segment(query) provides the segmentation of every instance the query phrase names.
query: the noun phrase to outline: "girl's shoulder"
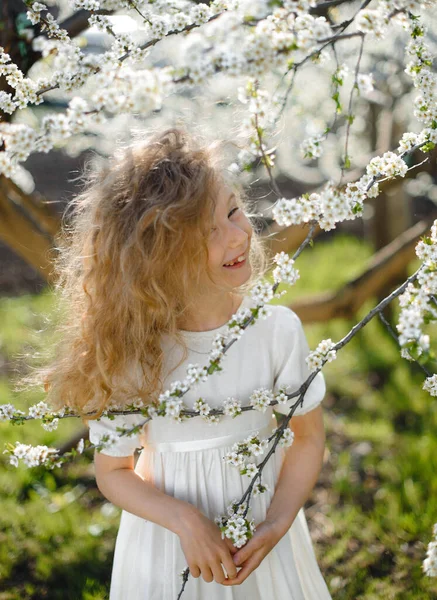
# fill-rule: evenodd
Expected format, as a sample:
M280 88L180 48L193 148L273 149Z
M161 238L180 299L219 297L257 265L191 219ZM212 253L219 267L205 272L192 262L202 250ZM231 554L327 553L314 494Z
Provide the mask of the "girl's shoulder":
M274 305L266 303L265 308L269 316L257 318L259 322L264 324L265 327L271 331L274 326L275 330L278 327L284 327L286 331L290 331L290 329L297 328L301 325L301 321L297 314L288 306L276 304ZM256 302L248 296L244 300L242 306L249 308L256 308Z

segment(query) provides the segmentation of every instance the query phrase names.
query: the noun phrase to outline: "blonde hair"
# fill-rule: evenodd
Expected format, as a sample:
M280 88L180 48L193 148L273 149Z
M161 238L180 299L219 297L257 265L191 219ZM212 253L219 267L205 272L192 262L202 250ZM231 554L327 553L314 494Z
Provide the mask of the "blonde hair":
M162 372L163 358L159 339L165 332L182 345L184 354L178 366L187 358L187 348L177 328L178 320L191 301L202 268L208 273L207 241L213 219L218 181L228 176L220 167L222 141L203 145L184 129L170 128L118 149L102 169L86 165L83 175L85 184L82 190L70 203L72 217L68 225L63 222L54 247L58 253L53 262L55 276L54 293L61 318L55 326L58 340L54 347L54 358L19 381L23 384L43 384L47 394L46 402L56 411L66 405L88 420L99 417L111 405L123 406L140 398L145 405L156 399L162 391ZM250 279L236 291L245 293L268 269L267 251L254 230L252 237L249 259L253 271ZM239 184L232 183L238 204L250 219L249 202Z

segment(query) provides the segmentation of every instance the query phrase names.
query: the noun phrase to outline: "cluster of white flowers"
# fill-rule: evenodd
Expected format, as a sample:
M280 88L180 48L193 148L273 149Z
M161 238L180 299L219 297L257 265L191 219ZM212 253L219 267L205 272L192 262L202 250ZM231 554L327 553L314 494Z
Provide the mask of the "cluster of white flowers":
M245 143L245 148L240 151L237 156L237 162L233 166L234 170L238 172L249 166L258 157L263 157L268 150L265 141L273 125L274 108L279 106L279 101L276 96L272 97L268 91L261 89L254 77L250 76L247 80L246 85L237 88L237 99L247 107L247 116L243 118L240 127L240 135ZM248 51L248 64L261 64L256 62L256 57L264 52L263 48L269 37L263 36L253 38L254 47ZM268 153L269 166L273 168L275 157L274 153ZM250 53L255 58L255 62L249 62ZM262 130L262 139L260 140L258 132Z
M40 23L43 19L45 27L45 32L49 37L53 37L65 43L71 43L68 33L65 29L60 28L52 14L48 12L45 4L37 2L33 2L26 14L27 17L32 24ZM43 17L41 15L41 11L46 11Z
M250 291L250 295L257 304L264 304L269 302L273 297L273 293L272 286L267 283L259 282L253 286Z
M394 177L399 176L404 177L408 169L406 162L398 155L393 152L389 151L380 156L372 158L366 169L368 175L375 177L383 176L386 177Z
M206 380L208 376L207 369L205 366L201 367L197 364L190 363L187 368L187 376L185 380L187 386L191 386Z
M243 516L247 506L246 502L238 506L238 500L233 500L227 508L227 514L216 517L214 520L219 527L222 533L222 538L226 538L231 539L232 542L238 549L245 545L248 540L252 537L255 530L254 518L250 520Z
M273 276L275 283L278 282L286 283L292 286L300 278L300 274L298 270L294 268L294 260L287 254L283 251L276 254L274 258L274 262L278 265L273 271Z
M16 413L19 412L22 417L25 413L22 411L17 411L13 405L9 403L7 404L0 405L0 422L3 421L11 420Z
M397 325L397 329L399 333L399 342L401 345L405 345L411 340L419 339L422 334L421 328L424 322L422 310L414 305L412 305L403 309L399 319L399 323Z
M244 467L240 470L240 474L245 475L247 475L251 480L257 474L259 469L255 462L247 462Z
M57 429L59 424L59 418L54 418L53 420L45 422L42 423L42 427L47 431L53 431Z
M220 361L224 354L224 348L226 344L226 335L222 333L218 333L215 337L212 344L212 349L209 354L209 358L211 362Z
M253 496L256 497L265 492L270 491L270 487L266 484L263 484L259 482L255 484L253 488Z
M260 388L254 390L250 396L250 405L256 410L264 413L270 405L274 399L274 395L272 391L268 389L264 388Z
M425 391L427 391L433 396L437 396L437 375L433 373L433 375L426 378L424 383L422 387Z
M410 132L405 132L402 136L401 140L399 141L398 152L401 153L410 151L412 148L418 144L418 134Z
M406 54L410 59L405 68L405 72L412 77L413 84L420 94L414 100L415 108L414 115L425 127L418 135L407 133L401 142L400 148L404 151L415 145L421 145L421 151L427 151L432 150L437 142L437 114L436 87L437 77L432 68L433 56L424 43L425 27L416 19L410 18L410 30L412 34L412 38L406 48Z
M264 138L274 120L273 104L279 105L279 99L270 99L267 91L259 89L255 83L261 74L270 72L272 68L305 59L319 48L322 41L334 35L335 31L325 17L316 17L306 12L315 3L311 0L289 0L281 7L275 7L270 15L261 16L253 28L243 26L254 13L245 4L240 8L237 2L217 0L209 4L196 4L187 12L182 10L169 14L159 2L147 7L145 14L146 22L139 28L150 36L149 43L154 43L172 31L180 31L188 25L201 26L214 19L214 35L225 40L229 23L241 29L241 43L230 51L226 44L217 43L213 51L202 54L199 61L193 62L192 57L176 70L172 67L133 70L132 66L145 59L149 51L139 48L127 34L117 34L112 30L109 19L102 15L91 15L90 24L110 32L114 39L111 49L101 55L84 54L58 25L42 3L33 3L28 16L35 23L39 22L43 11L48 34L34 39L34 50L51 57L52 77L36 82L30 79L25 81L15 65L9 65L11 78L22 85L14 97L6 93L0 94L0 105L7 113L31 103L40 103L43 99L43 90L60 87L67 91L83 86L92 75L97 91L88 98L88 106L68 112L60 129L65 132L64 138L84 130L89 123L102 121L105 117L95 114L103 109L112 113L158 110L164 97L174 92L174 78L199 84L218 68L234 76L249 75L248 87L240 89L239 98L247 104L249 117L242 127L249 135L249 146L241 152L242 162L261 156L268 150L254 133L259 127ZM402 25L412 25L404 12L411 11L412 1L380 0L375 10L363 9L357 16L357 28L363 32L379 35L385 30L388 15L393 12ZM18 155L7 149L0 160L0 171L10 177L19 161L26 160L24 150L18 149ZM30 151L48 151L58 142L50 139L51 132L41 128L36 139L32 140ZM117 4L112 0L77 0L77 6L82 6L91 11ZM420 49L424 46L416 40L409 48L409 52L420 66L427 63L429 57ZM356 83L361 91L369 91L371 87L370 75L360 74ZM424 111L421 104L420 117L431 122L433 109ZM223 28L215 17L228 10L229 21L223 20ZM414 63L409 69L419 80L422 75ZM316 139L311 141L313 155L319 152ZM274 153L270 152L267 159L274 165ZM422 9L426 2L412 3ZM345 70L342 66L337 75L344 76ZM327 51L323 49L318 56L319 61ZM130 8L129 3L122 3L121 7ZM46 115L50 123L54 115ZM115 74L113 64L119 64Z
M244 440L243 444L245 444L247 448L247 452L251 455L256 456L263 455L269 444L268 439L264 439L260 440L258 436L258 432L254 432L256 433L250 435Z
M228 398L224 400L223 409L224 415L234 418L242 413L242 406L240 401L232 397L228 397Z
M166 402L165 409L165 416L176 418L176 420L180 420L180 411L184 408L184 404L182 399L177 397L169 397Z
M259 432L255 432L242 441L234 443L230 451L225 454L224 459L226 463L231 465L240 469L240 474L247 474L247 465L252 464L248 459L253 456L259 456L263 454L268 447L269 443L268 439L261 440L259 437ZM249 471L253 469L253 467L249 467Z
M320 196L315 193L311 194L305 194L298 198L289 199L283 198L277 200L274 205L272 211L272 217L279 225L286 226L295 225L308 222L314 219L318 219L321 210L320 203Z
M274 397L278 402L280 405L284 405L288 402L287 389L288 385L282 385L277 392Z
M437 524L434 524L433 531L434 539L428 544L427 553L426 557L423 563L423 570L428 576L433 577L437 577Z
M412 351L408 350L408 346L401 349L401 356L409 361L413 361L420 356L425 352L428 353L430 349L430 339L429 335L421 334L417 339L417 343L413 344L414 348ZM411 352L415 355L413 357Z
M58 449L50 448L44 445L33 446L20 443L21 442L16 442L13 450L10 456L10 464L17 468L20 460L28 467L44 466L48 468L53 468L54 466L58 466L54 459L58 456Z
M50 412L50 410L48 406L45 402L42 401L30 407L29 408L28 413L30 417L35 418L42 418Z
M311 8L316 6L316 0L284 0L283 2L284 8L288 11L297 13L302 12L306 13Z
M194 404L194 409L202 416L206 416L210 414L211 408L202 398L200 398L196 400Z
M437 320L437 312L434 307L430 296L437 293L437 220L435 220L431 228L431 235L423 237L416 245L416 255L421 259L422 263L417 279L417 287L410 282L403 293L399 297L399 303L402 308L396 328L399 333L399 342L402 348L401 355L407 359L416 358L429 350L429 336L423 334L422 330L425 320L425 316L429 316L433 320Z
M288 427L283 431L279 440L278 445L285 448L291 446L294 440L294 432ZM277 429L272 433L275 433L279 430Z
M386 30L388 23L388 17L383 10L377 9L372 10L366 8L359 12L355 20L357 30L365 34L369 34L377 38L382 38Z
M244 323L252 316L252 311L248 308L240 308L231 318L230 322L228 324L228 335L230 339L239 339L243 334L245 330L243 327Z
M327 136L321 135L322 134L309 138L303 141L300 146L300 151L303 158L307 158L312 159L319 158L323 152L323 148L322 143L326 137Z
M323 340L318 344L317 348L308 355L305 360L311 373L319 368L320 369L325 361L330 362L336 359L336 350L334 350L335 344L330 338Z

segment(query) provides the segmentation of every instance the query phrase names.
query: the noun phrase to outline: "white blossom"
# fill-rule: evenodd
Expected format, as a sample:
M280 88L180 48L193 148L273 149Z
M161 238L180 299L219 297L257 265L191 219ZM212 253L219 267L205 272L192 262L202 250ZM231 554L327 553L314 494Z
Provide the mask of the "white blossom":
M238 500L234 500L227 506L227 514L215 517L214 521L220 528L222 532L222 538L226 537L230 539L236 547L240 548L251 538L255 530L254 520L245 518L243 515L247 507L246 502L237 507L238 503Z
M274 400L272 391L264 388L255 389L250 396L250 405L256 410L261 412L265 412L270 404Z
M289 257L284 251L282 251L274 256L274 260L278 266L273 270L273 277L275 282L282 282L287 284L292 285L299 279L300 275L298 270L294 268L294 260Z
M224 400L223 407L224 415L229 416L234 418L242 413L242 407L241 402L236 399L232 397L228 397L228 398Z
M357 85L358 89L361 94L367 94L373 91L374 88L373 75L372 73L367 74L361 73L357 75Z
M359 12L355 20L356 29L366 34L370 34L380 39L384 34L387 23L387 20L381 10L372 10L367 8L360 11Z
M0 405L0 422L3 421L10 420L13 416L15 412L15 409L13 405L9 403L10 404L6 404Z
M433 528L434 539L429 542L427 549L426 557L424 561L422 566L423 570L427 576L432 577L437 577L437 524L435 524Z
M174 397L170 397L166 402L165 411L165 415L168 416L174 417L178 417L182 408L183 404L183 400L180 398Z
M187 385L191 385L196 384L202 381L206 381L207 377L207 371L206 367L199 367L199 365L190 363L187 368L187 376L185 380L187 383Z
M256 432L245 439L243 443L247 446L247 449L250 454L254 456L260 456L264 453L268 446L268 440L264 439L265 440L260 440L258 436L258 432Z
M48 406L45 402L42 401L37 404L30 407L29 406L28 412L29 416L33 418L41 418L50 412L50 410Z
M54 418L52 421L48 422L42 423L42 427L47 431L53 431L57 429L58 427L59 422L59 418Z
M323 148L322 143L326 136L318 135L307 139L302 142L300 146L300 151L303 158L307 158L312 159L319 158L323 152Z
M53 458L58 455L58 450L54 448L50 448L43 445L34 446L23 444L19 442L15 442L15 446L10 459L10 464L17 467L21 459L27 467L36 467L41 465L49 468L53 466Z
M270 487L266 484L258 483L254 485L253 492L253 496L256 497L261 494L266 492L270 491Z
M330 362L336 359L336 350L334 350L335 343L329 338L320 342L315 350L309 353L305 360L308 366L310 373L318 369L323 365L324 361Z
M433 396L437 396L437 376L435 373L434 375L427 377L422 387L425 391L427 391Z
M417 134L410 132L405 132L402 136L402 137L399 143L398 152L405 152L411 150L418 142L417 143L418 138Z
M219 415L212 415L208 414L203 417L203 420L209 425L218 425L221 420Z
M194 410L196 410L202 416L206 416L210 413L211 409L211 407L201 398L200 398L195 401L194 406Z
M291 446L294 440L294 433L288 426L282 433L282 434L279 440L278 445L285 448Z
M250 462L245 465L244 469L240 470L240 473L247 476L252 479L257 473L259 469L256 463Z
M250 289L250 294L254 301L260 304L268 303L273 297L273 293L271 285L267 283L259 282Z
M268 318L268 317L272 315L272 313L271 309L265 306L261 306L258 310L258 318L260 318L264 320Z

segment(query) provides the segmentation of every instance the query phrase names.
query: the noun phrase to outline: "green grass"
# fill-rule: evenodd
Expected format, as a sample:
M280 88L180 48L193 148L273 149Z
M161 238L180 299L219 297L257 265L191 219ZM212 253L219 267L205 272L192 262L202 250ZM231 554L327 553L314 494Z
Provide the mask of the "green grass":
M308 518L319 563L335 600L416 599L437 598L437 581L423 576L421 566L437 514L437 402L421 389L424 374L401 356L395 344L378 318L374 318L323 370L329 388L324 402L327 433L326 460L320 479L307 506ZM42 469L11 468L0 453L4 464L0 468L0 600L40 598L71 600L102 600L108 597L112 556L120 511L105 501L95 486L91 458L82 456L74 465L48 472ZM370 245L345 235L337 235L334 239L317 243L303 252L297 263L302 278L279 301L284 303L328 289L335 289L359 273L371 255ZM29 296L0 300L0 354L11 368L16 364L16 354L38 338L31 333L43 326L42 314L52 309L52 297L47 293L36 297ZM62 421L57 431L48 433L36 422L19 427L0 422L1 440L56 445L69 438L80 425L72 419ZM340 319L304 326L311 348L326 337L338 342L373 306L375 301L367 301L353 322ZM20 409L43 398L38 395L13 394L7 375L0 379L0 403L11 402ZM397 317L400 309L395 301L392 314ZM415 261L408 269L411 274L419 264ZM437 331L430 329L431 339Z

